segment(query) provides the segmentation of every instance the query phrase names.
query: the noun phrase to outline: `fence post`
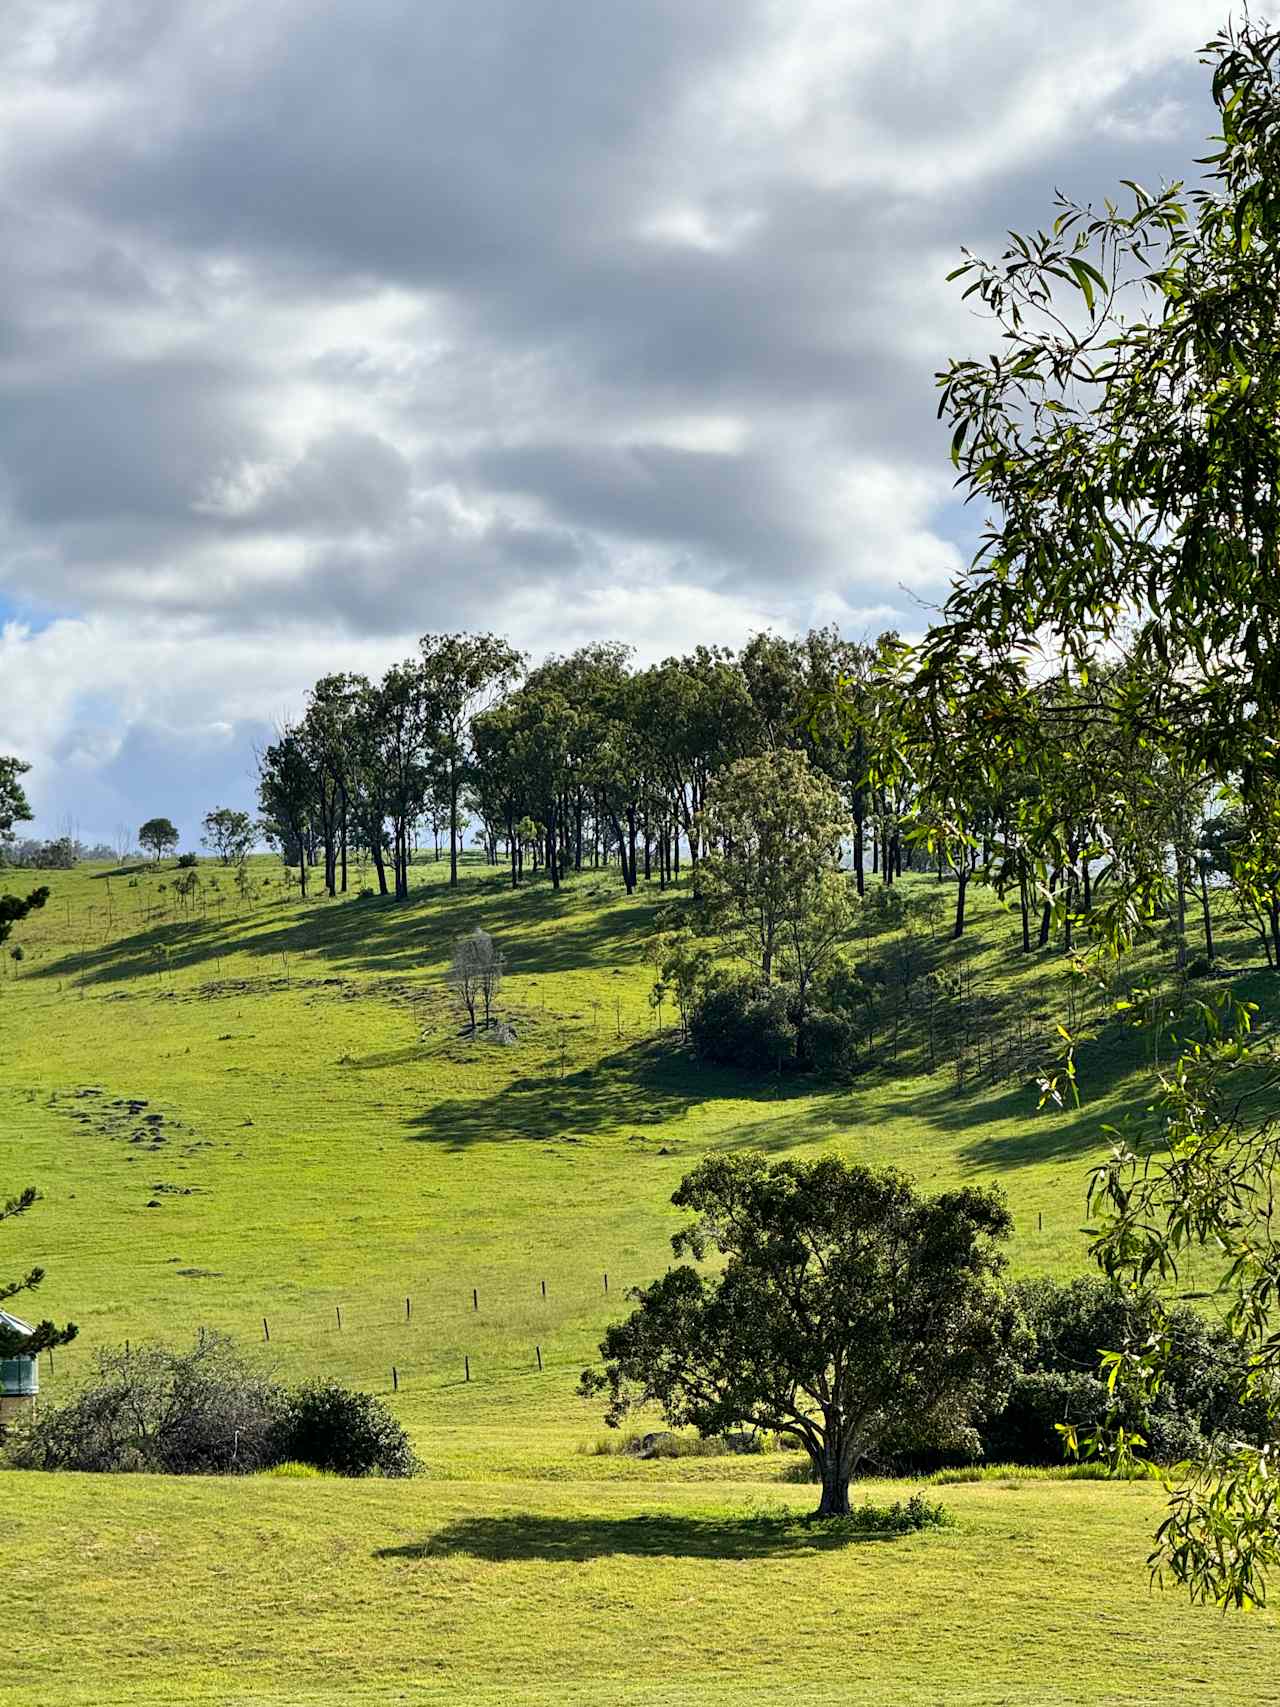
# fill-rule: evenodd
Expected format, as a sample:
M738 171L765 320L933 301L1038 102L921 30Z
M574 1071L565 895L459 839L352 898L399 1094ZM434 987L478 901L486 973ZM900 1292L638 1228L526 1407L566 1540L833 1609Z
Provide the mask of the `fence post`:
M545 1299L547 1292L546 1282L544 1278L541 1282L541 1293L543 1298Z
M537 1359L537 1366L540 1373L543 1369L543 1361L540 1346L536 1346L535 1348Z
M269 1343L270 1339L269 1328L267 1318L263 1318L264 1341Z
M607 1295L609 1289L608 1282L608 1275L606 1271L604 1274L604 1293Z
M478 1311L478 1290L473 1288L473 1309Z
M469 1356L464 1356L464 1377L466 1382L470 1382L470 1377Z
M398 1372L396 1366L392 1365L393 1388L393 1392L398 1392Z
M341 1332L342 1326L341 1310L340 1306L336 1305L335 1306L337 1321L337 1330Z
M405 1310L406 1320L409 1320L411 1316L411 1301L409 1297L405 1297Z

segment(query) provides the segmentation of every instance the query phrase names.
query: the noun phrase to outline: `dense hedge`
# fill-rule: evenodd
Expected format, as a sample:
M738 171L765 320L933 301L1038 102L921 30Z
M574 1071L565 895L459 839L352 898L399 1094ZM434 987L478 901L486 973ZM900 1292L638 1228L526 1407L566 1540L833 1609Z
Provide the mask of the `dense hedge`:
M1116 1401L1098 1372L1100 1352L1142 1340L1156 1328L1155 1294L1133 1293L1091 1276L1063 1283L1042 1279L1017 1282L1010 1290L1032 1335L1005 1400L977 1421L970 1459L1031 1465L1062 1464L1064 1445L1055 1425L1071 1422L1084 1430L1103 1422ZM1245 1354L1229 1333L1186 1305L1167 1307L1163 1321L1174 1349L1159 1391L1144 1402L1122 1400L1119 1420L1145 1438L1149 1457L1168 1465L1200 1451L1211 1436L1259 1442L1268 1435L1266 1408L1261 1396L1242 1398L1246 1371ZM930 1470L965 1460L950 1444L943 1450L909 1442L893 1458L893 1467L904 1470Z

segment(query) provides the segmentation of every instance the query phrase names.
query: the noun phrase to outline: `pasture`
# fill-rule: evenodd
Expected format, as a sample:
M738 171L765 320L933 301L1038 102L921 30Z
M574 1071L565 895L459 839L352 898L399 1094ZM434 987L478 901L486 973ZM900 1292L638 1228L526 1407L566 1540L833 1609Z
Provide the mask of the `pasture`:
M299 902L266 859L250 862L250 894L206 861L196 906L178 900L172 866L133 875L92 868L48 875L54 898L20 928L0 986L0 1138L5 1192L33 1182L45 1198L5 1242L5 1272L45 1265L39 1312L80 1322L81 1338L40 1372L47 1399L71 1390L99 1344L226 1330L287 1378L330 1372L387 1398L411 1432L429 1475L411 1483L4 1475L3 1551L11 1661L0 1676L0 1702L681 1701L1127 1702L1275 1700L1274 1617L1227 1618L1148 1591L1143 1561L1160 1502L1156 1488L1010 1473L945 1488L954 1529L834 1548L778 1515L812 1505L792 1454L650 1463L594 1450L604 1427L572 1387L626 1290L670 1261L671 1190L699 1156L721 1146L842 1155L905 1168L926 1188L998 1178L1015 1214L1014 1273L1083 1271L1083 1190L1100 1123L1133 1099L1140 1038L1111 1027L1083 1055L1084 1107L1038 1113L1033 1085L992 1072L928 1071L917 1043L845 1089L738 1076L697 1065L648 999L657 887L628 899L611 871L511 893L501 872L470 863L456 892L421 864L407 905L360 894ZM943 915L920 950L930 965L965 968L998 1034L1080 1018L1056 953L1020 958L1016 920L979 890L965 939L950 944ZM498 1005L516 1032L510 1046L463 1036L441 981L453 940L478 923L500 940L510 971ZM1222 950L1246 976L1254 951L1224 917ZM854 953L892 954L894 928L866 925Z

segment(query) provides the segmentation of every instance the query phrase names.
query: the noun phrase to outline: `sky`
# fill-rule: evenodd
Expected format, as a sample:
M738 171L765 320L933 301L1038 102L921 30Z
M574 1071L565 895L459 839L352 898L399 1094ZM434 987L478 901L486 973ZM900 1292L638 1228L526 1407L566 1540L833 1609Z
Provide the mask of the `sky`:
M1055 189L1097 201L1126 176L1148 183L1192 174L1214 119L1197 50L1227 19L1222 0L1077 0L1071 7L998 0L325 0L7 0L0 42L0 750L25 757L37 832L107 839L162 812L193 846L204 811L254 802L254 753L326 670L382 671L428 630L493 629L539 657L603 637L631 642L639 659L833 622L853 638L919 630L968 556L975 517L956 504L933 376L950 357L986 351L988 331L945 278L963 246L994 253L1007 229L1046 223Z

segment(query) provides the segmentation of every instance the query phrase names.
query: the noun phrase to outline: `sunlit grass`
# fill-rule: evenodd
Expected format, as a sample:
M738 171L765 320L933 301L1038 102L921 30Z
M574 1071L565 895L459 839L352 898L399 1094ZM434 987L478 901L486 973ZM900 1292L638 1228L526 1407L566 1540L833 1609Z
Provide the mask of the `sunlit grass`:
M403 1486L283 1473L235 1483L4 1475L6 1521L0 1546L12 1664L0 1677L0 1702L497 1702L1032 1701L1263 1700L1270 1685L1274 1624L1189 1613L1174 1597L1147 1599L1144 1561L1160 1490L997 1466L934 1478L958 1527L874 1544L825 1545L793 1523L814 1501L797 1454L697 1454L653 1462L593 1448L607 1431L572 1389L626 1291L670 1262L671 1192L686 1169L715 1148L757 1146L776 1156L823 1151L905 1168L929 1191L965 1180L1000 1181L1014 1210L1013 1272L1070 1275L1086 1268L1082 1188L1101 1122L1134 1101L1143 1040L1114 1027L1084 1053L1084 1107L1040 1113L1030 1082L956 1084L951 1067L925 1073L919 1048L844 1088L734 1076L693 1063L650 1006L646 944L659 894L627 898L604 872L511 895L498 874L472 864L455 894L426 866L406 907L372 898L296 901L266 859L251 868L272 883L243 905L227 875L201 865L208 913L177 911L170 869L141 876L50 873L53 902L19 929L24 959L0 958L0 1192L36 1183L46 1201L6 1235L3 1274L44 1264L40 1312L82 1323L82 1339L41 1370L46 1403L84 1378L96 1345L228 1330L285 1378L328 1374L383 1395L410 1429L428 1476ZM1070 1018L1060 955L1018 956L1016 919L979 894L970 936L953 946L941 922L927 951L1030 1025ZM451 941L478 922L496 934L512 969L501 1003L518 1036L510 1049L462 1036L441 987ZM1253 952L1222 920L1225 952L1242 966ZM0 890L29 886L27 874L0 871ZM859 929L855 959L885 946ZM878 1503L905 1497L901 1486L867 1490Z

